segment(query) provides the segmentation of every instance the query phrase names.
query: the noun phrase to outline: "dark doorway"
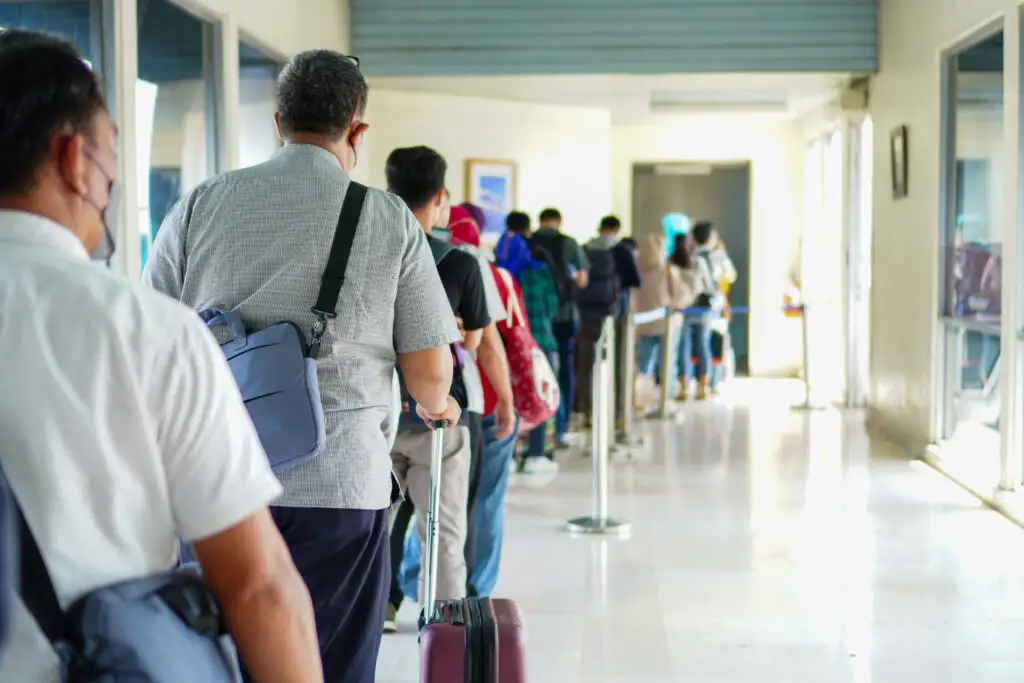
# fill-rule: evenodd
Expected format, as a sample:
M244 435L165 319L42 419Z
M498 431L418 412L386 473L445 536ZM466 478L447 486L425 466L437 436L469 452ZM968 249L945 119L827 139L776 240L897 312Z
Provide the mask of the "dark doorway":
M662 232L662 217L669 213L683 213L692 221L709 220L716 226L736 267L738 277L730 293L731 304L736 311L730 326L730 330L738 374L747 374L749 366L749 316L746 312L749 305L750 182L750 163L724 164L660 163L656 164L638 164L634 165L632 226L635 238L641 239L649 234Z

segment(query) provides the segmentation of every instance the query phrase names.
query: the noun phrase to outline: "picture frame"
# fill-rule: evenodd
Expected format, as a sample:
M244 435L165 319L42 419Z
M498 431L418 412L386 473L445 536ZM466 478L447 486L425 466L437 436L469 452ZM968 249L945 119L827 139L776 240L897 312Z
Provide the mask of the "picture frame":
M907 125L902 125L892 130L890 137L891 168L892 178L892 195L894 199L901 199L908 196L908 189L909 138Z
M517 181L518 169L516 161L473 158L465 160L465 200L481 207L486 218L486 223L481 228L483 241L494 242L505 230L505 219L509 212L515 209L517 204Z

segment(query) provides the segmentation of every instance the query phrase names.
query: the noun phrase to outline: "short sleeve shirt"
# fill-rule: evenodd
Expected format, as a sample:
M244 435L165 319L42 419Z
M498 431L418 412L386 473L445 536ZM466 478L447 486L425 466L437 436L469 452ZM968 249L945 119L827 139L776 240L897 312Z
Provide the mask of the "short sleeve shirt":
M7 324L0 324L0 357L6 358L0 390L0 462L47 564L59 599L64 606L97 587L170 570L177 560L177 538L198 541L228 529L271 503L281 493L218 345L193 312L168 298L90 263L80 242L65 228L29 214L0 211L0 299ZM55 661L52 651L26 611L17 605L13 642L0 660L0 681L50 681Z
M453 312L462 318L464 329L468 331L480 330L492 322L484 287L484 280L476 257L465 251L453 249L437 264L438 272ZM436 238L428 236L427 240L436 240Z
M401 200L392 194L370 188L365 199L336 312L329 325L316 366L327 431L327 449L318 458L279 474L286 491L277 504L287 506L383 510L391 501L391 466L387 436L390 431L393 369L398 355L457 343L459 334L422 227ZM258 329L287 320L308 331L315 320L312 312L350 178L330 152L312 145L287 144L268 162L218 176L192 191L170 212L159 232L143 280L198 311L222 306L238 311L249 328Z

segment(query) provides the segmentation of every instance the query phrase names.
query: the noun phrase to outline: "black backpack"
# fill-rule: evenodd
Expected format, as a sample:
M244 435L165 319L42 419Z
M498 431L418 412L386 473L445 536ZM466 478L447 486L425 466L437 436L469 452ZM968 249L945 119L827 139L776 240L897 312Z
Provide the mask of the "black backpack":
M617 316L620 308L621 281L619 275L614 250L587 247L586 251L590 265L588 286L579 292L577 300L581 313L588 317L596 317Z
M538 233L530 237L529 242L530 253L533 259L546 264L554 280L560 304L567 304L575 301L578 289L574 278L564 257L566 236L561 234L546 234Z

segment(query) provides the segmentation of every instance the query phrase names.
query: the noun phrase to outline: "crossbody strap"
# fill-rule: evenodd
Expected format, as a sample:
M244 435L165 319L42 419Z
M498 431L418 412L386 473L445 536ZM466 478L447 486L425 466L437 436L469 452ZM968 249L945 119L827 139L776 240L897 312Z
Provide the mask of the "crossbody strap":
M1 468L0 471L0 489L6 489L13 507L15 522L13 526L18 539L17 543L19 559L18 574L18 592L23 603L51 644L55 645L59 642L66 640L66 628L63 609L62 611L49 573L33 534L28 525L17 498L10 486Z
M351 181L344 198L332 244L315 305L311 309L317 318L313 328L310 349L310 357L316 357L329 320L336 317L339 294L344 282L347 267L367 191L364 185Z

